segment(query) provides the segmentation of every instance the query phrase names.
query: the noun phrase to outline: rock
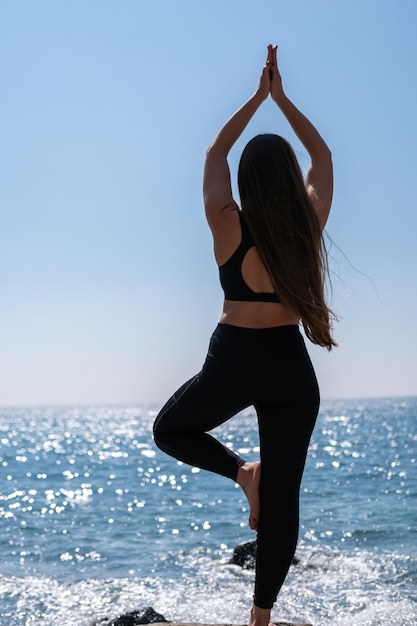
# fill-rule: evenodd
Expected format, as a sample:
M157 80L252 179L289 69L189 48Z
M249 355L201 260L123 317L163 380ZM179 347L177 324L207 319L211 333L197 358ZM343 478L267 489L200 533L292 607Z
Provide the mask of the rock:
M242 543L235 547L232 558L228 563L233 564L240 566L245 569L254 569L255 565L256 553L256 540L252 541L249 541Z
M122 615L115 621L109 626L136 626L148 624L163 623L167 623L165 617L158 613L151 607L147 607L145 611L143 612L136 611Z
M240 566L244 569L255 569L256 553L256 540L252 540L242 543L235 547L232 558L229 562L229 564L234 564ZM292 561L292 565L296 565L300 562L298 558L294 557Z
M90 622L90 626L136 626L148 624L158 624L160 625L168 623L164 616L158 613L151 607L147 607L144 611L136 611L125 613L117 618L109 620L110 619L105 618L98 620L94 620Z
M248 625L234 625L227 623L228 624L222 623L211 624L203 623L196 623L192 622L192 623L186 622L188 623L178 622L169 622L170 626L246 626ZM271 622L276 626L313 626L308 623L303 623L283 622ZM164 626L166 623L154 623L154 626Z
M154 611L153 607L149 607L143 612L135 611L124 614L112 621L103 620L92 622L89 626L98 626L99 624L102 626L135 626L148 624L152 624L155 626L164 626L168 623L172 626L235 626L230 624L213 624L169 622L161 615ZM276 622L272 622L277 626L313 626L310 624L304 623ZM237 626L246 626L244 625L234 625Z

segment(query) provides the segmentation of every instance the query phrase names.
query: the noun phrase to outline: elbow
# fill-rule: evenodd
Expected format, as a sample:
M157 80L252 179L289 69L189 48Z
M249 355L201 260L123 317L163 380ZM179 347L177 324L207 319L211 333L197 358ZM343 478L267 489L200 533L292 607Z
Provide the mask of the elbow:
M325 143L320 151L319 159L324 160L332 161L332 153L330 149Z
M332 153L330 149L326 144L325 148L325 152L326 158L330 161L332 161Z
M324 145L316 154L312 155L311 160L312 164L317 166L325 164L332 166L332 153L328 146Z
M229 150L228 147L216 138L211 143L206 150L206 158L210 157L219 158L227 158Z
M212 142L208 147L206 150L206 158L222 156L221 152L215 142Z

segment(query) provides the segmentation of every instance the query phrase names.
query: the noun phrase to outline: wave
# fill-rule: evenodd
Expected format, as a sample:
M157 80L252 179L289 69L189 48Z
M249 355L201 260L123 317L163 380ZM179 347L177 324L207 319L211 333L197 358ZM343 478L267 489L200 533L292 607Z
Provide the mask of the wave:
M18 577L14 576L0 576L0 623L9 626L88 626L93 619L114 617L123 613L152 607L171 621L193 622L212 623L245 623L250 606L254 572L229 563L231 554L215 554L197 548L168 556L169 568L164 576L163 564L147 577L86 579L70 582L61 582L51 577L41 576ZM308 622L316 626L350 626L354 620L355 626L415 626L417 619L417 559L392 553L376 553L360 550L349 553L312 549L304 546L297 552L297 560L291 568L273 613L274 621Z

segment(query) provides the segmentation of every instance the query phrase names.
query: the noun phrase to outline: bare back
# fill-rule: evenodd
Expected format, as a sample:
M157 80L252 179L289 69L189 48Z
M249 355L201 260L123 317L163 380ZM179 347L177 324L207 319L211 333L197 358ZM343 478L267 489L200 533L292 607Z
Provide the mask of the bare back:
M219 322L242 327L253 328L262 328L293 324L298 324L299 318L292 313L282 303L255 301L241 301L225 299L221 316ZM221 266L229 260L239 245L242 237L242 232L236 203L232 203L218 218L212 228L214 243L214 251L217 264ZM254 245L246 252L241 265L241 272L243 280L254 293L273 293L274 289L269 275Z

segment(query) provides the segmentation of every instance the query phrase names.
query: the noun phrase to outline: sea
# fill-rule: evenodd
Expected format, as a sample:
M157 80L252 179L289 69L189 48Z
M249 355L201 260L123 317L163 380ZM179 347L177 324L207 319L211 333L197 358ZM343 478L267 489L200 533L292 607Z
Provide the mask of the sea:
M254 571L230 563L235 547L256 537L247 525L248 511L245 497L235 482L178 462L157 449L152 438L152 423L160 407L156 404L133 405L0 408L0 626L89 626L93 621L151 607L171 622L247 624L253 591ZM300 531L296 557L272 613L272 621L307 622L315 626L417 626L417 397L384 398L323 400L311 442L301 489ZM250 407L214 431L221 440L250 461L259 458L256 416Z

